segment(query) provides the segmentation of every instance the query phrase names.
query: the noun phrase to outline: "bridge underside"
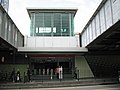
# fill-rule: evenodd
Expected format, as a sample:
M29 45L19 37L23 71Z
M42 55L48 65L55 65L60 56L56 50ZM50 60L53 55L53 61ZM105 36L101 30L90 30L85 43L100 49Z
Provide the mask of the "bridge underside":
M96 77L116 77L118 76L118 72L120 69L120 20L112 26L101 35L88 45L87 47L89 51L85 56L93 72Z
M119 51L120 51L120 20L112 26L97 38L88 45L87 48L91 51L92 50L107 51L116 51L114 52Z

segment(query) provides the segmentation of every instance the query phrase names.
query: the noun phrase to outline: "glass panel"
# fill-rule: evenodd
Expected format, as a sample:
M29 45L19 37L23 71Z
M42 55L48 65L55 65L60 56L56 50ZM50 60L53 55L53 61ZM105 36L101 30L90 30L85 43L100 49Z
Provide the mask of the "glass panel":
M61 36L61 25L62 27L61 22L61 14L60 13L56 13L54 14L53 27L57 28L56 29L56 33L53 34L53 36Z
M31 20L30 24L31 22L30 29L30 35L33 36L35 35L33 35L34 33L33 34L34 26L34 20L35 22L34 17L34 13L32 13L31 16Z
M72 27L70 27L72 31L70 32L72 32L72 36L74 36L74 14L71 14L71 22L72 26L71 24Z
M52 17L51 19L52 15L51 13L44 13L44 33L43 31L45 37L46 36L51 36L52 34L52 30L51 21Z
M70 35L69 22L69 14L62 14L62 30L61 28L62 32L61 30L62 36L69 36Z
M43 16L44 15L43 13L35 13L35 21L34 21L34 24L35 26L34 27L35 27L35 30L36 28L39 28L39 30L40 30L40 27L42 27L43 28L43 25L44 25L44 20L43 20L44 19L44 16ZM42 35L43 36L43 34L37 33L34 31L34 34L36 36ZM40 32L40 31L39 32Z

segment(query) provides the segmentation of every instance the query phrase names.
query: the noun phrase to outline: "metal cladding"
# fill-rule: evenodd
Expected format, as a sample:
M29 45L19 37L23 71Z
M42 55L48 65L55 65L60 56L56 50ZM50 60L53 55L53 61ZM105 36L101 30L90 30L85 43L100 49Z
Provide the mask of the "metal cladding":
M99 36L105 32L107 30L113 25L120 20L120 0L103 0L95 12L86 25L83 30L81 34L82 40L82 46L84 47L91 43L93 41Z
M9 6L9 0L0 0L0 2L4 9L8 12Z

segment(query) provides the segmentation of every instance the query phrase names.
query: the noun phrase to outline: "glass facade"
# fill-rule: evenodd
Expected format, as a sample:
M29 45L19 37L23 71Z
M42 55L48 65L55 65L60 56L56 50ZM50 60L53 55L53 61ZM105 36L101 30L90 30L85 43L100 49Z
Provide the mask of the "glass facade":
M51 12L34 12L30 14L31 18L31 26L30 31L31 29L30 34L32 36L73 36L74 34L74 23L73 21L74 15L73 13L65 12L67 13L53 12L49 13Z

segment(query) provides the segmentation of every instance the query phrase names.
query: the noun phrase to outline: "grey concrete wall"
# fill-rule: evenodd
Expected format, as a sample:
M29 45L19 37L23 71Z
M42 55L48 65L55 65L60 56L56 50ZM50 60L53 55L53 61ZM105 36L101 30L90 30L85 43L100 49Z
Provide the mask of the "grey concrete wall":
M75 66L79 71L79 78L89 78L94 77L94 76L86 60L84 56L76 56L75 59Z

